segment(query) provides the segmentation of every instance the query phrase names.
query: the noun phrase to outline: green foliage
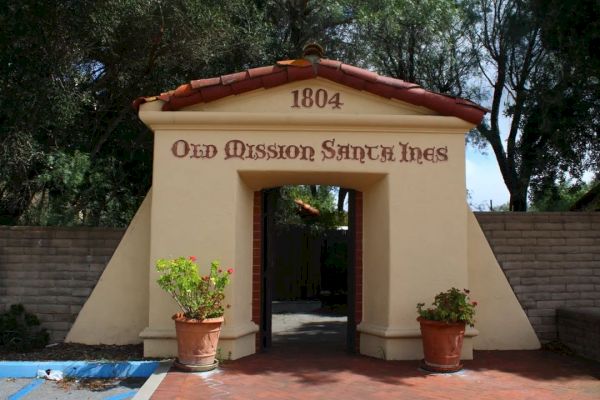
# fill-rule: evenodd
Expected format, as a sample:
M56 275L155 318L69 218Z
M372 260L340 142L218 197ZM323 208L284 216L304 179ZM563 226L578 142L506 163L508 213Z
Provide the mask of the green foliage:
M224 312L223 301L225 297L224 292L225 288L230 281L230 276L234 269L228 268L225 272L221 269L218 261L213 261L208 275L200 276L194 255L187 258L183 257L172 259L159 259L156 263L156 268L160 275L157 281L160 287L171 295L183 312L186 318L200 320L222 316Z
M419 84L430 90L467 97L478 97L477 87L468 83L475 70L475 59L472 48L468 45L464 27L472 23L473 18L464 3L451 0L425 0L421 1L399 0L377 0L364 3L358 10L356 33L354 39L361 50L367 65L375 68L383 74Z
M419 316L425 319L436 321L451 322L463 322L471 326L474 326L475 307L477 306L477 302L469 300L469 290L465 289L461 291L454 287L445 292L442 292L436 295L432 307L424 309L425 303L418 303L417 308Z
M557 184L550 182L542 190L532 192L532 202L530 208L531 211L569 211L573 204L591 188L593 184L578 183L570 184L566 181L562 181Z
M0 349L19 352L27 352L36 350L45 347L48 343L49 339L49 335L45 328L40 328L40 321L36 316L25 311L23 305L12 305L8 311L0 315Z
M175 2L136 0L118 0L51 2L36 0L9 1L0 7L0 224L126 225L147 193L151 180L152 136L131 107L131 101L138 96L159 93L195 78L218 75L264 63L267 56L267 33L261 10L251 1L230 1L186 0Z
M217 76L298 56L308 40L324 45L326 56L420 84L431 90L477 99L489 97L490 119L469 137L476 143L492 147L511 196L511 209L526 209L528 190L540 191L548 180L558 181L568 176L578 180L586 169L600 169L599 110L598 3L593 0L560 1L522 0L231 0L222 2L211 0L83 0L77 1L5 0L0 7L0 224L126 226L149 189L152 169L152 136L129 105L135 97L161 93L195 78ZM331 225L344 216L326 213L318 224ZM511 128L502 132L497 121L504 112L511 121Z
M271 62L282 59L301 57L304 45L310 42L317 42L324 48L329 58L344 60L348 62L353 62L360 56L355 43L350 38L355 27L356 14L361 1L352 0L267 0L257 2L264 14L268 48Z
M277 223L281 225L299 225L309 227L316 232L347 225L347 214L343 211L338 211L335 201L334 192L335 189L331 186L321 185L316 186L302 185L284 186L280 189L280 198L277 203L276 218ZM321 213L317 216L302 216L298 211L298 207L294 202L297 198L317 209Z
M475 142L489 144L494 152L505 183L511 195L510 211L526 211L529 188L538 193L544 191L548 183L572 178L581 179L586 170L598 171L600 155L598 108L599 74L597 53L586 46L598 41L597 16L600 11L596 2L582 0L578 2L505 0L482 0L472 3L473 14L479 16L469 31L482 75L490 88L489 118L477 128L481 137ZM507 130L500 122L503 115L511 121Z

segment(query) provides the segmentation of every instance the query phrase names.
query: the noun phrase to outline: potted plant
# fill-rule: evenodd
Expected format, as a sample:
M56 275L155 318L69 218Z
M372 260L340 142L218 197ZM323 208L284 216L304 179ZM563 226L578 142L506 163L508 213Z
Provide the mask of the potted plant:
M424 308L425 303L416 304L419 316L417 319L420 323L424 355L422 367L427 370L435 372L455 372L463 368L460 359L466 324L474 326L475 307L477 303L469 299L469 290L465 289L461 290L453 288L436 295L431 308Z
M191 371L204 371L216 368L219 362L215 359L221 326L224 320L224 290L230 280L233 269L221 270L218 261L213 261L208 275L200 276L195 256L170 259L159 259L156 263L156 268L160 275L157 282L162 289L169 293L179 306L182 312L177 313L171 317L175 322L178 352L178 356L175 365L181 369Z

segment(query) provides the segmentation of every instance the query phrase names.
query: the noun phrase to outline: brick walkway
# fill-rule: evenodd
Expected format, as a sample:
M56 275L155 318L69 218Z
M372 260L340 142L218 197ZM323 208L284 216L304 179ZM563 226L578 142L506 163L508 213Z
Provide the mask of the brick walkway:
M465 362L465 370L453 375L432 375L418 369L418 361L386 361L360 356L351 356L342 352L296 349L287 346L227 363L220 370L202 374L183 373L170 371L153 395L152 400L201 399L333 399L338 400L361 399L398 399L425 400L438 399L519 400L523 399L542 400L551 399L600 400L600 363L594 363L545 351L477 351L474 360Z

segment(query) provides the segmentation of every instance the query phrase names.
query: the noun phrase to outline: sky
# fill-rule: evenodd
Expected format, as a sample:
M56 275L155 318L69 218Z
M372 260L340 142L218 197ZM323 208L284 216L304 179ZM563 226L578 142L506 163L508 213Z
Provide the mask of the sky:
M466 151L466 181L470 196L470 202L474 208L479 208L483 211L489 211L490 199L494 208L509 202L509 193L504 183L493 151L488 147L484 154L479 150L468 145Z
M470 197L469 202L473 210L484 211L490 211L490 199L494 208L508 203L510 196L502 177L493 151L489 144L483 153L479 150L470 145L467 145L466 154L466 182ZM501 132L505 133L509 131L510 120L501 114L499 120ZM594 175L590 170L583 174L583 181L588 182L593 181ZM506 135L502 135L504 141Z
M510 195L501 175L496 158L492 149L488 144L482 153L482 151L467 144L466 153L466 182L470 197L468 200L473 210L490 211L490 200L493 208L503 205L509 202ZM499 116L498 122L503 141L505 140L510 129L511 120L501 112Z

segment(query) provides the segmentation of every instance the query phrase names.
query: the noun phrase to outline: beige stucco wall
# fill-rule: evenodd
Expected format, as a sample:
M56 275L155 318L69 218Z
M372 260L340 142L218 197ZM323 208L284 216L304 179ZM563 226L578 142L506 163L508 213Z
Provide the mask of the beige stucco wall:
M474 340L475 349L486 350L535 349L540 347L539 341L526 315L516 297L493 253L473 213L468 211L468 236L469 286L472 291L472 297L478 301L476 325L480 333Z
M64 341L88 344L127 344L140 343L139 332L148 325L148 285L150 241L150 215L152 190L150 190L130 224L92 293L85 304Z
M466 211L464 207L465 186L464 135L471 125L457 118L436 116L431 111L394 101L388 101L320 79L316 79L224 99L178 112L159 112L159 102L142 105L140 116L155 132L151 250L150 260L181 255L195 255L205 267L215 258L237 269L226 295L233 307L226 312L222 343L225 353L237 358L254 352L252 337L258 328L251 321L251 275L252 191L287 183L342 185L364 191L363 321L359 328L363 336L375 336L389 347L385 356L390 359L420 357L420 348L415 349L414 340L418 327L415 317L415 304L452 285L467 286ZM400 142L423 148L447 148L448 160L444 162L391 162L322 159L321 151L324 140L335 139L336 144L393 146L398 151ZM173 326L169 316L176 311L176 305L155 285L156 273L151 269L149 287L150 294L149 327L141 334L146 340L147 354L162 354L172 351ZM238 139L251 144L304 145L316 149L314 160L264 160L225 158L223 152L228 141ZM340 92L345 105L339 113L321 110L294 110L289 107L290 92L308 86ZM213 145L221 152L213 159L179 158L172 153L172 146L179 139L188 143ZM362 352L372 354L373 350L366 346ZM238 346L244 340L250 347Z
M431 302L435 294L451 287L472 287L474 296L480 303L477 329L468 329L462 357L471 359L473 348L532 348L536 346L531 337L531 328L494 259L484 238L465 205L465 170L464 135L473 125L454 117L443 117L423 108L381 98L320 79L313 79L227 98L175 112L162 112L160 100L141 105L139 116L155 133L153 189L143 209L145 237L126 234L121 247L140 253L131 265L138 269L136 287L145 296L130 312L146 311L147 325L131 324L130 330L138 329L148 356L172 356L176 350L173 322L170 318L177 308L174 302L158 288L153 265L158 258L196 255L205 273L211 260L219 259L224 267L235 267L232 283L226 291L227 302L233 306L227 310L220 343L223 356L235 359L254 353L256 325L251 321L252 299L252 216L254 191L284 184L331 184L361 190L363 194L363 319L357 330L361 333L361 353L388 359L417 359L423 357L415 307L418 302ZM446 149L448 159L437 162L367 161L324 159L321 152L324 141L332 139L338 144L394 146L396 152L402 142L424 149L432 147ZM91 332L91 311L109 313L103 298L112 296L126 302L135 292L121 283L108 290L106 282L119 279L111 260L103 287L99 284L70 336L75 341L106 342L106 335ZM314 159L226 159L224 150L230 140L241 140L248 144L304 145L315 149ZM290 93L306 87L340 93L344 106L341 110L290 108ZM219 152L211 159L175 156L172 150L174 143L181 140L194 144L211 144ZM506 325L508 320L513 333L507 336L496 328Z

